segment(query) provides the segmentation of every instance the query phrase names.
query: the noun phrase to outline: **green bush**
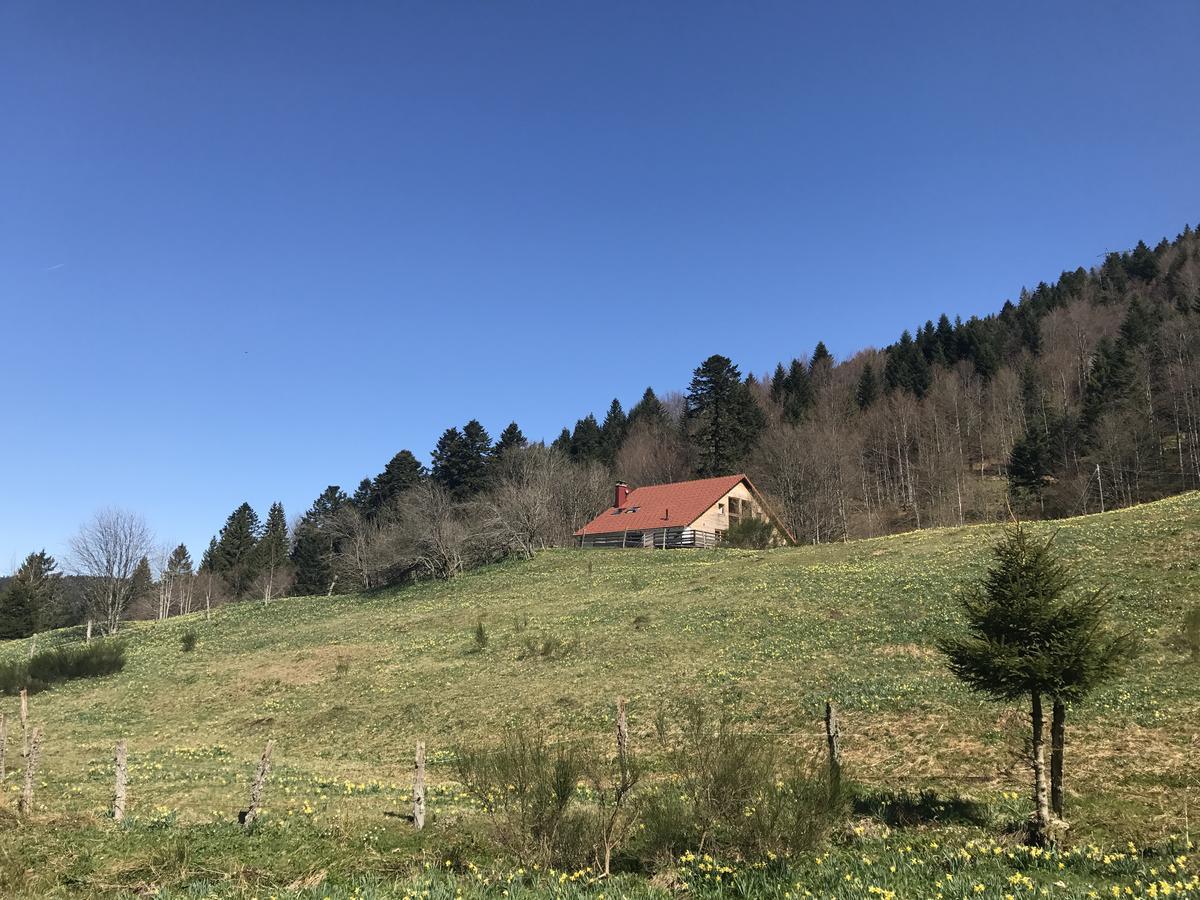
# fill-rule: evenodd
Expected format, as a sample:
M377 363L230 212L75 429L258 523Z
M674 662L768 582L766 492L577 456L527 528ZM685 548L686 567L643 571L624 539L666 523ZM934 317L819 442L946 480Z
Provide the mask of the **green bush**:
M640 829L632 850L646 866L660 865L684 851L698 846L711 847L714 852L745 859L810 850L821 845L844 812L844 801L831 792L827 769L820 759L798 763L785 757L773 739L732 723L726 718L711 722L701 709L689 710L681 733L673 737L667 752L668 781L646 795L639 807Z
M752 518L746 519L731 527L726 531L723 541L723 545L738 549L755 549L760 550L769 548L774 540L774 528L768 520Z
M121 671L125 663L125 648L122 642L110 638L89 643L68 645L39 652L26 660L9 660L0 664L0 693L13 695L24 689L33 694L46 689L55 683L75 679L108 675Z
M180 640L182 652L192 652L197 645L198 637L196 630L193 628L189 628L182 633Z
M455 750L455 775L465 789L477 799L487 814L487 839L508 855L524 863L547 866L574 867L585 865L591 852L591 824L581 811L570 809L580 780L590 770L585 757L571 748L550 746L544 736L518 732L509 734L499 747L484 749L461 746Z

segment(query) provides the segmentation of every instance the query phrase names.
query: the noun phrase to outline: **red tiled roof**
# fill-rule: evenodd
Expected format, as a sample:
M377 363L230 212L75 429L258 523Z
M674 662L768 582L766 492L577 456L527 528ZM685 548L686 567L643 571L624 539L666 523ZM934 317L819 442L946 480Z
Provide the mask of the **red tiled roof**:
M744 474L726 476L636 488L630 492L619 514L616 507L611 507L576 532L575 536L630 531L641 531L667 527L687 527L741 481L748 480Z

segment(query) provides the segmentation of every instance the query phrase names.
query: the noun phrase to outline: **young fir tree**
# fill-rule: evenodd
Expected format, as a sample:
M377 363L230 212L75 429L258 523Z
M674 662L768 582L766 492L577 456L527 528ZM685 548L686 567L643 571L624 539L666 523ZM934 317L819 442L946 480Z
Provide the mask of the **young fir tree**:
M287 570L290 566L288 525L282 504L276 501L270 508L263 531L262 537L256 547L256 566L262 581L262 597L265 603L278 596L282 585L286 585Z
M972 689L1002 702L1029 698L1031 731L1030 765L1033 777L1034 810L1030 820L1029 839L1041 846L1051 840L1052 808L1062 809L1062 765L1066 704L1079 701L1096 686L1113 676L1137 649L1130 634L1113 634L1104 625L1107 605L1098 593L1070 596L1075 581L1066 567L1057 557L1050 542L1033 542L1019 523L1008 530L993 552L994 562L981 584L962 599L967 633L941 638L938 648L947 656L949 669ZM1048 698L1054 702L1052 785L1046 777L1043 701Z
M245 596L258 574L258 556L256 551L261 532L261 525L257 514L248 503L242 503L229 516L219 535L214 560L214 570L223 577L233 595L239 599Z
M765 424L765 417L733 362L722 355L712 355L694 371L687 399L687 417L690 437L696 451L699 475L706 477L734 473L754 445Z

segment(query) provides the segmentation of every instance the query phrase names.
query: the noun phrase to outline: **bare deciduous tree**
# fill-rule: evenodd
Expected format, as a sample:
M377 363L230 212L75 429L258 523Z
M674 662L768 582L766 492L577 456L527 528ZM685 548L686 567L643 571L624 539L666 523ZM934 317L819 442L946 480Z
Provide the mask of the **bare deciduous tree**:
M76 574L86 577L85 590L90 614L98 620L104 633L111 635L117 631L133 595L133 574L140 559L152 551L153 543L150 531L141 515L123 510L110 508L99 511L71 540L71 564Z

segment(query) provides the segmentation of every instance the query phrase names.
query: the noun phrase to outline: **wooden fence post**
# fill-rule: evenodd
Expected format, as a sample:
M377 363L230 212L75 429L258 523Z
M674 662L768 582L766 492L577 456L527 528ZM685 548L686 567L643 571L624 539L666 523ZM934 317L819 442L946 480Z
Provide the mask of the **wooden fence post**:
M116 743L115 752L115 767L114 790L112 808L112 818L117 822L123 821L125 815L126 801L127 769L127 740L121 739Z
M617 704L616 737L619 769L622 788L629 782L629 738L625 698L618 698Z
M830 793L835 798L840 795L841 783L841 768L840 733L836 711L831 701L827 701L825 711L825 726L828 746L829 758Z
M246 831L250 830L259 813L265 787L265 783L270 769L270 762L274 744L274 740L269 740L262 754L253 784L250 799L250 805L243 818L243 824Z
M426 755L426 749L424 741L418 741L416 745L414 769L413 800L413 812L412 817L415 828L419 830L423 829L425 823L426 801L425 767Z
M34 727L28 743L25 759L24 781L22 794L19 803L19 813L24 816L29 815L32 810L34 780L40 752L41 742L41 731L40 727Z

